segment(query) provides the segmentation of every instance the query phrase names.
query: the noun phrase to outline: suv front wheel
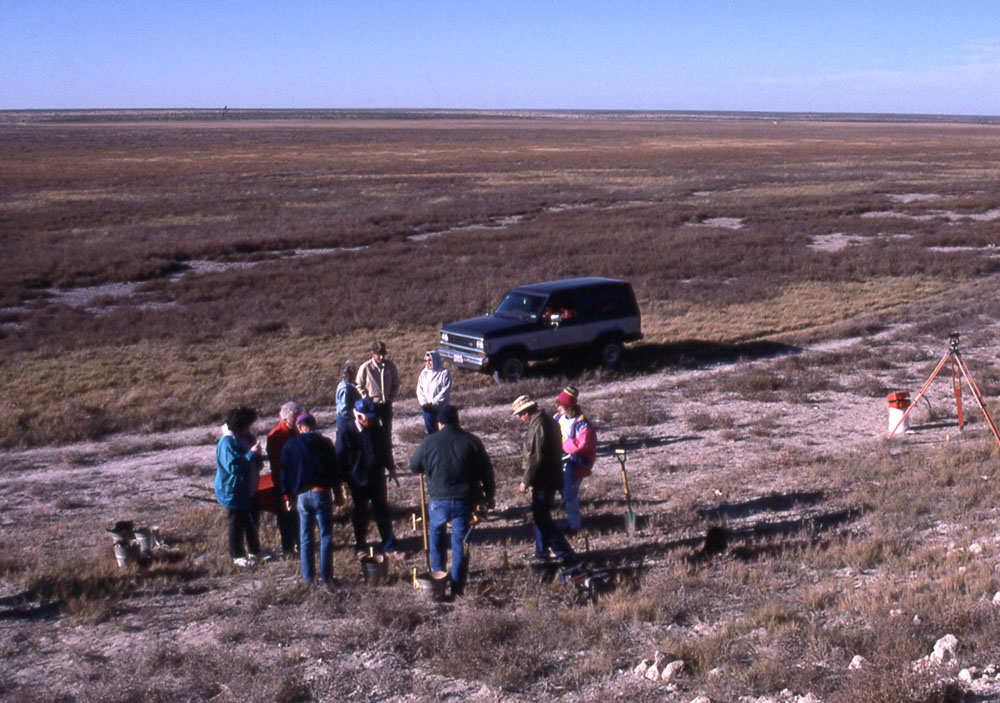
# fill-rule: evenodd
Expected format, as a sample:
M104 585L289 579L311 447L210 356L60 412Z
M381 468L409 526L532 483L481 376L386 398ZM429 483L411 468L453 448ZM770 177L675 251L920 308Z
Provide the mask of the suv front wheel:
M515 382L521 379L524 375L526 364L524 359L518 355L509 355L500 359L494 368L493 377L498 383L511 382Z

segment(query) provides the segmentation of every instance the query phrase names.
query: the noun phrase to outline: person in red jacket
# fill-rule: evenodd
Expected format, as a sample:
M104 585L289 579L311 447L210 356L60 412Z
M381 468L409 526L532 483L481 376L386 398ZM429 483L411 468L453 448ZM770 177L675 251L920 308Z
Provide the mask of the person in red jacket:
M288 440L297 435L296 418L304 412L302 407L294 401L289 401L282 406L279 412L279 423L268 433L266 449L275 488L275 504L273 508L280 537L283 558L294 558L298 549L298 535L299 531L298 514L294 508L289 509L280 496L281 478L281 460L283 447Z

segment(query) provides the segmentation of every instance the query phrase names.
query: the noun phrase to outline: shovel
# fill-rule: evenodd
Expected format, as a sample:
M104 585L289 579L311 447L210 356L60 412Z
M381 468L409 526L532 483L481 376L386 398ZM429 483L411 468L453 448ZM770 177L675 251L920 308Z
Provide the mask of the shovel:
M636 525L636 519L631 507L630 494L626 468L626 458L627 454L624 446L615 448L615 454L616 458L620 464L621 468L627 507L625 518L625 525L627 534L631 535L635 533Z
M463 584L467 579L467 574L469 562L469 548L468 543L469 537L476 526L485 519L485 515L481 512L474 509L470 517L468 527L462 541L462 552L464 568L461 575ZM456 557L453 555L453 559Z
M420 486L421 518L423 541L424 548L427 570L429 573L431 569L429 546L429 528L427 518L427 507L424 472L419 474Z

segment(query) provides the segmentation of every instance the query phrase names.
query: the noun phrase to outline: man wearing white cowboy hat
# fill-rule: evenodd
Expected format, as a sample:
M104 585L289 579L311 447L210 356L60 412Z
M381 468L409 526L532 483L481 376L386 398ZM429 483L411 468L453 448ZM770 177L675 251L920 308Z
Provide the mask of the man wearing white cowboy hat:
M562 446L559 428L554 419L540 410L536 402L526 395L522 395L512 403L512 415L518 417L528 426L523 445L522 458L524 474L519 486L520 492L525 493L531 488L531 507L534 524L535 550L528 557L543 560L549 559L549 549L565 564L576 563L577 559L573 551L554 523L551 514L555 493L562 484Z

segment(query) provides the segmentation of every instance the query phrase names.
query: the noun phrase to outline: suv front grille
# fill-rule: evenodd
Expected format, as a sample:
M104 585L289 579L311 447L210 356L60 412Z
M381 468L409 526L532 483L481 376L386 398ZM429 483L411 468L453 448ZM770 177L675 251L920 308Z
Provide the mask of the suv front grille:
M453 333L447 333L449 341L445 344L450 347L473 349L473 350L477 349L477 338L460 335Z

